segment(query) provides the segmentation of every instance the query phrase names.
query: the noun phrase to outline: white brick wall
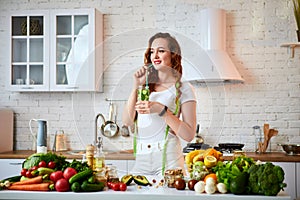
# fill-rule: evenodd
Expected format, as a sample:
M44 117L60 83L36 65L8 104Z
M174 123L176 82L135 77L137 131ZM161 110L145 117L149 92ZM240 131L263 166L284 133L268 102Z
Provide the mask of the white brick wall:
M252 126L267 123L279 130L279 135L272 139L272 150L281 150L275 143L300 141L300 48L296 49L295 58L290 60L287 48L279 47L283 43L296 41L295 24L291 1L287 0L270 0L254 1L232 0L190 0L162 1L139 0L124 2L120 0L105 1L94 1L90 0L82 1L48 0L0 0L0 108L12 108L15 113L15 149L31 149L32 145L28 125L30 118L43 118L48 119L49 146L52 147L52 138L56 130L63 129L67 135L69 147L74 149L83 148L85 144L92 143L94 130L94 116L101 111L107 118L108 108L108 103L104 98L126 99L131 83L131 74L133 70L142 64L144 50L136 47L144 47L147 43L148 38L153 32L144 28L156 28L163 31L169 31L186 36L195 42L199 42L199 10L209 7L218 7L227 10L227 49L230 56L245 80L244 84L231 84L207 86L202 84L194 84L198 98L197 115L206 143L214 145L220 142L241 142L246 144L245 149L250 151L254 149L254 137L252 133ZM6 38L7 31L5 12L26 9L55 9L57 8L96 8L104 14L104 34L107 44L105 51L105 64L106 70L104 76L105 92L100 94L88 93L14 93L5 91L5 79L7 51L8 42ZM130 148L132 137L126 138L119 136L110 140L105 139L105 148ZM123 101L118 101L118 120L120 127ZM130 37L126 35L129 31Z

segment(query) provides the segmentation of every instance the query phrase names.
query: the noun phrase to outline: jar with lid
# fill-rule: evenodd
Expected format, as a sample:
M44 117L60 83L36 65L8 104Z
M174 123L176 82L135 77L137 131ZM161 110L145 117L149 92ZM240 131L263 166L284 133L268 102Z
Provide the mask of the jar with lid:
M106 171L107 169L107 181L110 182L119 182L119 179L116 166L110 165L112 166L107 166Z
M164 179L165 185L171 188L174 188L175 187L174 183L175 185L175 180L178 178L182 178L184 177L183 172L181 168L176 168L174 169L169 169L165 171L164 175Z

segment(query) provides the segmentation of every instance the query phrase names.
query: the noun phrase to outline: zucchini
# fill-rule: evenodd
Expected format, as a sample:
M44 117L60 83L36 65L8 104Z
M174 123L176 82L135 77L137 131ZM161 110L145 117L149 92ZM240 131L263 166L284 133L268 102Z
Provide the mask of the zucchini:
M3 183L6 181L12 182L11 183L20 181L20 180L22 176L20 175L16 175L18 176L14 176L6 178L0 181Z
M93 171L91 169L87 169L87 170L80 172L76 174L69 179L69 183L72 184L76 182L78 182L88 178L89 177L93 174Z
M138 176L133 176L133 179L136 184L144 186L151 185L151 184L145 176L141 175L136 175Z
M133 179L133 175L129 174L130 175L125 175L121 178L121 182L125 183L128 187L131 183Z
M84 181L81 186L81 189L86 192L91 192L102 191L104 188L105 184L102 182L100 182L92 184L93 183L88 183L88 181Z

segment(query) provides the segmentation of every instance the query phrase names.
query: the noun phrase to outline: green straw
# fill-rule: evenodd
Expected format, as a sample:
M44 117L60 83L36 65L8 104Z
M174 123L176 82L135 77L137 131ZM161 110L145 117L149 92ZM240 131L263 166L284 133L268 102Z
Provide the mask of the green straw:
M146 83L145 87L148 88L148 75L149 77L148 70L150 68L154 66L151 64L149 64L146 70Z

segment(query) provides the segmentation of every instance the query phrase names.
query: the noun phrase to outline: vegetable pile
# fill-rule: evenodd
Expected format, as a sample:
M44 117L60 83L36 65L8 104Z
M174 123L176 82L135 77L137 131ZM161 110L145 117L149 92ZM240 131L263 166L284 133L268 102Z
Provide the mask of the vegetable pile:
M217 166L214 167L213 170L216 174L219 182L221 182L225 184L228 191L234 194L256 194L270 196L275 196L282 190L287 186L283 183L284 179L284 171L280 166L276 166L269 162L263 163L256 162L251 158L244 156L239 156L231 162L218 162Z
M21 171L20 173L21 175L10 177L0 182L0 189L18 190L33 191L46 191L55 190L59 192L63 192L71 190L75 192L82 192L103 191L105 184L96 180L95 175L86 162L81 162L74 159L72 162L68 162L64 156L57 155L50 152L45 154L41 153L37 153L30 156L23 162Z

